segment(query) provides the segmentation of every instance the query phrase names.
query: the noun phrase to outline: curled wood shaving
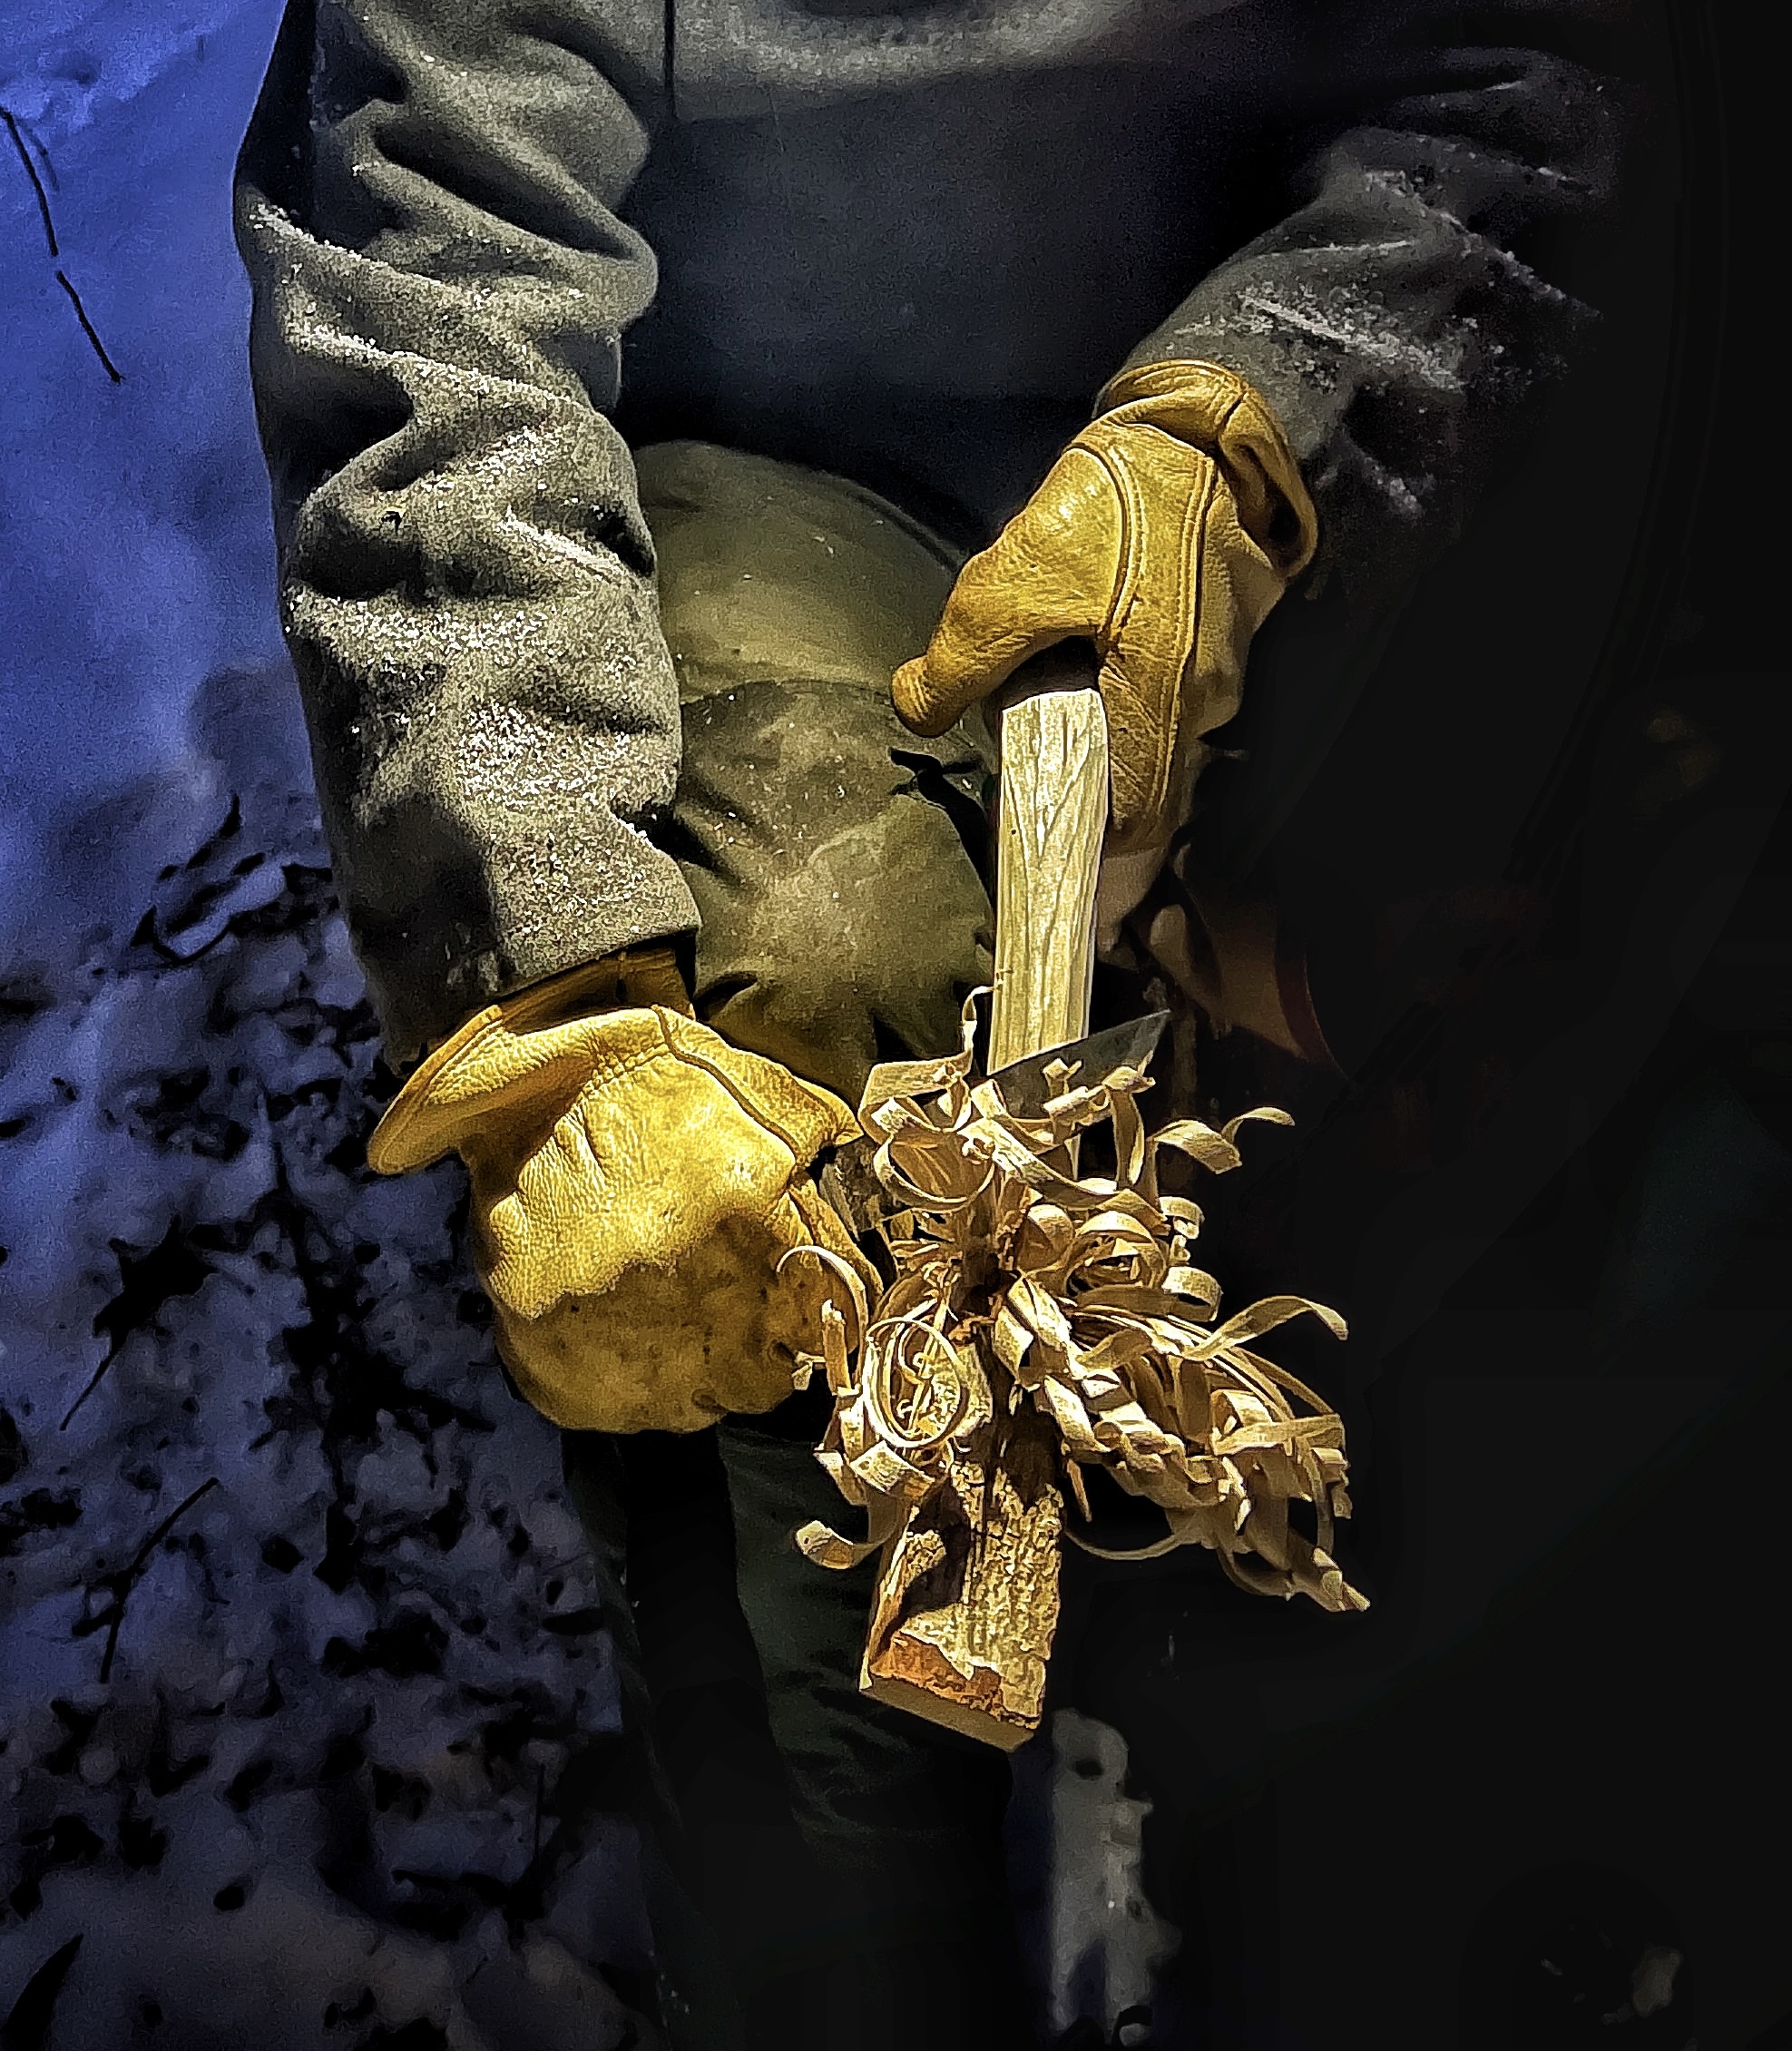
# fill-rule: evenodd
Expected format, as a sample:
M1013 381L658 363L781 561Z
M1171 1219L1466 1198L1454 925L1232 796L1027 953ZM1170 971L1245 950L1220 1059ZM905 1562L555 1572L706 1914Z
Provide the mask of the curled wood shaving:
M970 1005L963 1051L941 1061L881 1065L868 1079L857 1116L876 1148L875 1174L898 1208L880 1228L895 1276L874 1303L849 1264L820 1246L799 1250L825 1263L841 1289L824 1309L823 1350L800 1369L824 1369L835 1404L818 1457L846 1498L868 1512L868 1535L857 1543L814 1521L795 1534L804 1554L824 1566L847 1568L885 1545L1002 1413L1031 1404L1056 1426L1072 1495L1089 1521L1081 1466L1098 1466L1167 1514L1168 1535L1138 1553L1115 1554L1068 1535L1098 1556L1150 1558L1186 1545L1209 1546L1235 1584L1257 1593L1308 1597L1334 1612L1367 1607L1330 1556L1334 1519L1349 1515L1342 1422L1311 1389L1252 1349L1250 1342L1297 1315L1311 1314L1343 1339L1345 1321L1328 1308L1295 1294L1268 1297L1220 1321L1219 1282L1190 1259L1202 1217L1194 1202L1159 1191L1158 1155L1170 1148L1218 1173L1239 1165L1237 1133L1247 1122L1293 1123L1278 1109L1253 1110L1219 1128L1180 1120L1147 1135L1136 1101L1151 1078L1125 1066L1077 1084L1067 1069L1043 1117L1011 1114L994 1082L973 1083ZM1076 1136L1104 1122L1112 1125L1118 1175L1077 1177ZM1288 1504L1312 1505L1315 1539L1289 1526Z

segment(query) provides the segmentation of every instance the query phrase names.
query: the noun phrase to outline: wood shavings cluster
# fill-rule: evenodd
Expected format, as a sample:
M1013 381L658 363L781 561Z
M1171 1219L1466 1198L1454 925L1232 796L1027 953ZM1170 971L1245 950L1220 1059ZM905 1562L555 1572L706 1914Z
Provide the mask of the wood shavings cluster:
M946 1481L956 1462L975 1458L1027 1405L1052 1422L1062 1447L1064 1480L1086 1524L1091 1518L1082 1467L1105 1467L1121 1488L1162 1508L1169 1526L1161 1540L1136 1553L1112 1554L1066 1530L1072 1541L1104 1557L1151 1557L1186 1545L1211 1548L1229 1579L1252 1593L1310 1598L1332 1612L1367 1607L1330 1555L1335 1520L1349 1515L1342 1421L1310 1388L1254 1350L1251 1342L1295 1317L1311 1314L1343 1339L1345 1321L1329 1308L1296 1294L1268 1297L1221 1320L1219 1283L1190 1259L1202 1215L1192 1201L1160 1191L1159 1156L1170 1149L1217 1173L1239 1165L1238 1130L1253 1120L1291 1124L1286 1112L1256 1109L1217 1130L1197 1120L1176 1121L1148 1135L1136 1101L1151 1078L1127 1066L1074 1086L1066 1070L1040 1117L1012 1114L994 1082L973 1083L969 1027L962 1052L940 1061L882 1065L869 1078L858 1110L862 1129L876 1144L875 1174L895 1209L879 1228L895 1277L873 1301L859 1274L824 1248L805 1248L839 1280L841 1296L824 1309L823 1352L802 1364L801 1379L824 1368L835 1406L818 1456L847 1500L867 1511L867 1536L853 1542L817 1521L796 1533L798 1545L817 1564L844 1569L882 1547ZM1115 1176L1075 1173L1078 1138L1103 1123L1113 1127ZM1312 1537L1289 1522L1294 1501L1311 1506Z

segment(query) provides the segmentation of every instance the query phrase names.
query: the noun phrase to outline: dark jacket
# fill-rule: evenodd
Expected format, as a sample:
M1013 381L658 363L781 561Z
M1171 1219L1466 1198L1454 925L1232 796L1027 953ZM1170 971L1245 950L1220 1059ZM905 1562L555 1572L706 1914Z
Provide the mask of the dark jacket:
M341 884L394 1060L403 1063L489 997L621 946L689 929L696 915L678 867L653 838L678 770L679 716L627 441L690 434L855 475L977 544L1027 492L1121 362L1181 356L1229 364L1264 393L1288 430L1321 511L1325 573L1373 603L1452 537L1531 389L1557 368L1585 311L1548 274L1552 231L1611 188L1616 97L1576 44L1607 0L1512 0L1478 10L1474 41L1432 0L970 0L876 8L861 0L293 0L240 166L239 237L256 291L251 365L274 486L285 610Z

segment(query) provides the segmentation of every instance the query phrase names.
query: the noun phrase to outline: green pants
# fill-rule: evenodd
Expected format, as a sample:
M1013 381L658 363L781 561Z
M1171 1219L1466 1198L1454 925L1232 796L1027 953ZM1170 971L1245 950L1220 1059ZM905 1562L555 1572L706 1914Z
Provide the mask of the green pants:
M617 1644L663 2007L676 2051L1006 2050L1032 2042L1004 1885L1002 1821L1010 1775L1004 1754L860 1698L856 1685L875 1566L833 1574L803 1559L789 1534L810 1516L849 1527L853 1516L812 1457L827 1407L818 1388L761 1418L735 1418L704 1434L566 1435L568 1480L592 1544ZM893 666L925 645L955 567L942 545L884 502L842 481L700 445L676 443L640 456L643 500L660 553L662 619L681 679L686 759L669 840L701 908L692 991L699 1015L728 1036L854 1100L875 1060L952 1049L964 996L990 975L990 903L981 870L989 751L976 733L918 741L895 720L886 689Z

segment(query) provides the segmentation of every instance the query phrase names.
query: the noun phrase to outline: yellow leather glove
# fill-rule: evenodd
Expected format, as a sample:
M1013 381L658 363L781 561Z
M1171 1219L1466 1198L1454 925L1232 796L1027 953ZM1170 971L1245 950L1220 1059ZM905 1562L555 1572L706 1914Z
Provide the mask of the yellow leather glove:
M846 1104L773 1062L733 1047L690 1016L679 985L674 1000L595 1013L579 1008L580 985L565 978L482 1012L430 1055L391 1104L367 1146L370 1165L387 1174L423 1166L454 1149L471 1171L471 1241L476 1270L495 1308L497 1349L524 1397L559 1425L617 1432L701 1429L727 1412L764 1412L791 1393L798 1354L819 1352L827 1276L813 1259L777 1265L789 1248L819 1241L869 1273L807 1171L824 1146L857 1130Z
M1210 752L1200 738L1236 714L1249 641L1291 578L1309 562L1317 541L1317 517L1292 453L1267 404L1235 373L1207 362L1163 362L1126 370L1103 392L1102 414L1071 442L1038 490L988 548L964 565L925 653L897 671L892 691L898 715L916 732L937 735L1030 657L1066 637L1093 641L1111 733L1111 816L1097 918L1105 940L1146 892L1188 810L1196 776Z

